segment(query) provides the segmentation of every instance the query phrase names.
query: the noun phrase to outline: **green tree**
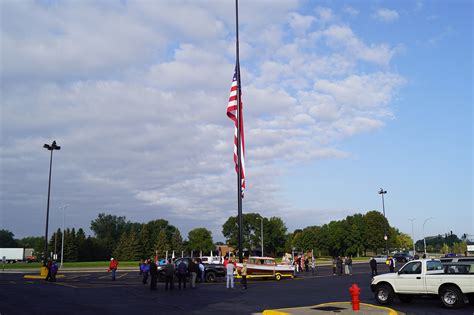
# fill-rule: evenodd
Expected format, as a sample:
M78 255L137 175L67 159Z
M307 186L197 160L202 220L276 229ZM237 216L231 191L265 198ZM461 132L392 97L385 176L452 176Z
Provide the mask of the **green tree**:
M166 229L161 229L163 230L159 231L157 239L155 245L155 249L158 253L159 258L160 257L165 257L166 251L171 251L171 247L166 234ZM169 252L169 255L171 255L171 252Z
M148 224L144 224L142 228L141 227L140 236L139 234L140 241L143 247L142 257L150 257L155 255L154 244L152 238L152 233Z
M449 246L445 243L444 243L441 249L441 253L444 254L446 254L450 252Z
M18 243L17 242L14 238L14 234L10 231L3 229L1 230L0 231L0 248L13 248L18 247Z
M384 238L385 232L388 232L388 223L385 217L378 211L370 211L365 214L364 218L365 228L367 231L364 236L364 242L369 249L376 253L380 251L384 251L385 246L385 242Z
M76 242L78 250L78 261L87 261L87 257L88 255L86 247L86 237L85 233L82 228L79 228L76 234Z
M271 217L269 220L265 218L263 222L264 234L264 252L268 252L272 256L282 255L285 251L286 235L287 229L282 219L278 217Z
M72 262L73 261L77 261L78 259L78 253L79 253L77 244L76 239L76 235L75 228L71 228L73 229L71 231L69 228L65 230L64 241L64 261Z
M183 244L183 240L180 231L176 228L175 228L171 236L170 243L171 249L177 251L175 252L180 252L183 250L184 250Z
M35 255L38 259L42 256L44 249L44 237L26 237L19 240L18 241L18 246L24 248L33 248L33 255Z
M413 241L411 237L407 234L396 231L398 232L396 236L396 247L403 250L407 250L412 249L413 245Z
M191 230L188 235L188 246L189 250L208 252L214 249L214 247L211 230L210 231L204 228L196 228L192 230Z
M264 242L264 246L269 252L274 254L283 252L285 248L286 238L286 227L281 219L277 217L273 217L269 219L263 218ZM247 213L242 216L243 225L242 244L244 249L259 251L261 247L261 225L262 215L255 213ZM238 235L239 231L237 217L229 217L223 226L222 232L227 241L228 244L235 248L238 246Z
M98 240L103 243L102 247L103 246L109 254L113 251L118 241L121 237L123 232L130 229L130 222L126 221L126 217L118 217L114 215L107 215L104 213L100 213L97 219L91 221L91 229L95 234Z

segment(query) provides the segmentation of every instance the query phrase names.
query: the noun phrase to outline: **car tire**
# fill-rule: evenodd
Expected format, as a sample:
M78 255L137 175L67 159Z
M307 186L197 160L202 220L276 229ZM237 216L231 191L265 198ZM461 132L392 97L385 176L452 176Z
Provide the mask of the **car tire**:
M216 274L213 272L207 272L205 278L206 278L206 282L210 282L211 283L216 282Z
M281 280L281 274L277 273L275 276L275 278L277 281Z
M376 287L375 292L375 298L379 304L386 305L388 305L392 303L395 294L392 288L389 284L381 284Z
M464 306L464 296L460 290L457 287L453 286L445 286L447 287L443 287L440 291L440 297L441 301L445 307L450 308L460 308Z
M399 298L401 302L405 303L409 303L411 302L413 297L412 295L404 294L398 294L398 298Z

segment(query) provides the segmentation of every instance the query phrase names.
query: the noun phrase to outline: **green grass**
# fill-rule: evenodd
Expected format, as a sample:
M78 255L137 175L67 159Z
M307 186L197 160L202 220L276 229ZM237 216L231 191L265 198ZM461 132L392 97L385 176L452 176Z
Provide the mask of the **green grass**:
M97 261L93 262L64 262L64 269L73 268L90 268L103 267L104 269L108 269L110 261ZM5 264L4 267L6 269L39 269L43 264L39 262L31 263L23 263L19 262L12 264ZM137 267L138 270L138 261L125 261L123 262L119 261L119 267ZM60 262L57 263L60 264Z

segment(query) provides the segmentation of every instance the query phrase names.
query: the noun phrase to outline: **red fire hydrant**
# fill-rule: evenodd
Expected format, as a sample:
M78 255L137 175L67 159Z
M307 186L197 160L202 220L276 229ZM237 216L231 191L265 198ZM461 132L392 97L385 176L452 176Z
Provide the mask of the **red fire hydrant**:
M353 311L359 311L360 309L360 289L356 283L353 283L351 287L349 289L352 299L352 307Z

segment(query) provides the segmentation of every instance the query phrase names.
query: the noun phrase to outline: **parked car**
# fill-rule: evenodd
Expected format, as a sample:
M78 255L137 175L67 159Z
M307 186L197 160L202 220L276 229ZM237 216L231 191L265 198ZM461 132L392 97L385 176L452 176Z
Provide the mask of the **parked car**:
M224 277L226 273L226 270L222 264L211 264L203 263L203 264L205 268L205 278L206 282L215 282L217 279L217 277ZM184 257L182 258L176 259L174 262L176 269L180 262L183 261L187 265L189 265L189 262L194 258L188 257ZM164 265L159 265L158 268L158 277L159 281L164 281L165 277L164 269Z
M391 303L396 295L403 302L409 303L413 296L422 295L434 295L438 296L445 307L450 308L459 308L465 305L464 298L467 297L470 304L474 304L474 273L452 275L454 274L446 274L441 261L433 259L423 259L421 260L414 260L407 263L396 273L387 273L373 277L371 281L371 289L375 294L375 298L377 302L383 305L387 305Z
M397 253L392 256L396 259L397 262L401 262L405 263L411 260L413 260L413 256L407 253Z
M387 259L388 259L387 255L377 255L375 256L374 257L375 261L376 259L377 264L386 264Z

